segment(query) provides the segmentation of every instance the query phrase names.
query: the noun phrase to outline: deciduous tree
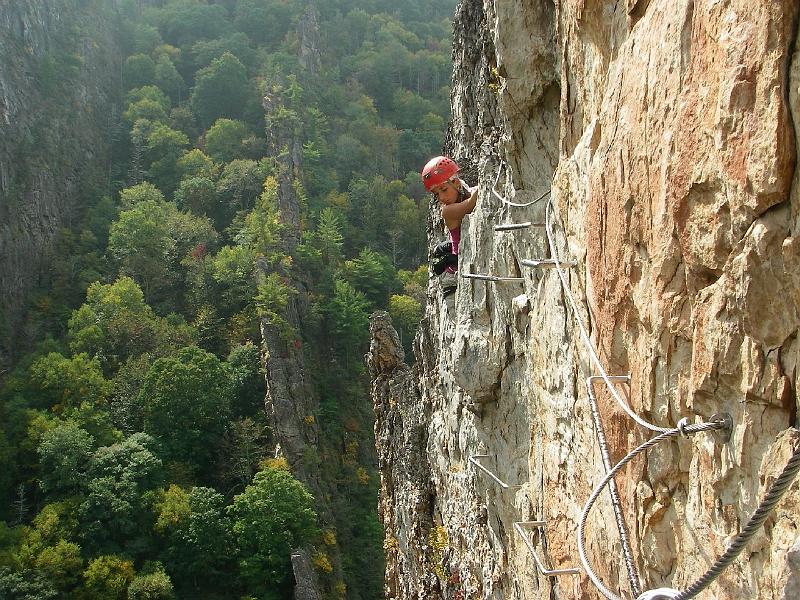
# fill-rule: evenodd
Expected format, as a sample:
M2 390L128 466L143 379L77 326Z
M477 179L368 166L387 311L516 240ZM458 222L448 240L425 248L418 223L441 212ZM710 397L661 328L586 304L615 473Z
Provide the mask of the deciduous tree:
M308 490L285 469L269 467L255 475L253 483L237 496L228 511L233 521L233 532L238 548L238 561L241 575L251 593L260 596L277 587L287 587L291 578L291 551L309 541L317 533L315 513L313 509L314 500Z

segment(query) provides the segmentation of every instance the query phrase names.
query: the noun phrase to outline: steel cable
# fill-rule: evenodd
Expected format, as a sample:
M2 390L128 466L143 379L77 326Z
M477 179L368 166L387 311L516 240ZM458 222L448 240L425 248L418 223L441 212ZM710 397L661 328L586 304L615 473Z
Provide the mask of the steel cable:
M686 600L695 596L709 586L736 558L755 534L779 501L788 489L800 469L800 445L798 445L781 474L773 483L768 492L745 526L719 559L693 584L675 596L675 600Z
M725 421L721 420L691 425L685 425L680 428L670 429L645 442L629 453L609 471L593 491L583 510L578 528L578 544L579 558L590 579L604 597L610 600L621 600L619 596L608 590L592 569L587 557L585 547L585 528L589 513L595 501L603 489L614 476L618 472L631 460L639 454L667 439L680 435L685 435L724 428L727 425Z
M633 596L637 597L641 594L640 577L633 557L618 491L615 480L611 478L608 483L609 493L622 546L623 555ZM593 377L587 377L586 382L587 390L590 401L590 406L594 422L596 435L604 467L607 474L612 468L608 446L599 410L592 387Z
M577 307L577 304L572 294L564 273L560 266L560 261L553 237L551 220L552 206L552 195L546 206L545 223L545 229L550 250L561 284L570 304L583 341L587 348L592 362L604 381L610 393L615 400L632 419L642 426L653 431L663 433L671 430L650 423L642 418L633 411L621 397L610 381L609 377L597 355Z

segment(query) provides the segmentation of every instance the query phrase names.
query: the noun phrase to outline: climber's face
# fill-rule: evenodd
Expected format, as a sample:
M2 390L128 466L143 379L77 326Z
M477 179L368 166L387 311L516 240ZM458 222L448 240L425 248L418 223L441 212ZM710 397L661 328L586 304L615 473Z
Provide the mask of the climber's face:
M440 204L447 205L457 202L458 198L458 189L452 181L448 181L436 186L432 187L430 191Z

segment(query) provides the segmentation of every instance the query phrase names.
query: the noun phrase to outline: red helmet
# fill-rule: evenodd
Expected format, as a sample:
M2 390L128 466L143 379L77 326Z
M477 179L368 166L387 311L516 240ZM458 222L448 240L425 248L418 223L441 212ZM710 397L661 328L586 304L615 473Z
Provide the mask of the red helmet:
M446 182L459 172L459 167L456 162L449 158L444 156L438 156L429 160L421 172L423 183L427 191L431 192L431 188Z

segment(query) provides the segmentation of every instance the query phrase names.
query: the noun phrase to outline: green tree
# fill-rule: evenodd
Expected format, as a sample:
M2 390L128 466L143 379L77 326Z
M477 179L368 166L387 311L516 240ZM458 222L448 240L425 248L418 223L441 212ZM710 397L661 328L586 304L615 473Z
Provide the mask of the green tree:
M364 294L358 291L345 281L336 279L333 296L325 307L328 318L328 327L335 347L348 362L353 356L363 354L363 347L366 343L368 335L369 309L369 303Z
M252 417L256 418L264 412L264 398L265 394L261 351L252 341L234 347L226 359L233 387L234 400L232 406L232 418Z
M122 208L127 210L132 208L142 202L162 203L164 200L164 194L150 182L142 182L142 183L122 189L119 194L119 201Z
M263 192L257 199L255 207L245 218L244 226L237 237L237 243L247 246L271 263L277 262L284 255L279 249L283 227L280 221L277 205L278 185L275 177L268 177L263 184Z
M256 66L258 58L258 51L252 47L252 43L246 34L241 32L237 32L228 36L206 41L199 41L192 46L191 53L195 67L199 69L209 66L214 60L219 58L226 53L232 54L243 63L249 72Z
M242 108L251 92L245 67L233 54L225 53L220 58L213 60L210 66L197 72L195 86L191 95L191 102L195 113L203 124L208 126L221 116L235 119L241 116Z
M288 589L291 579L291 564L290 557L292 550L306 543L317 533L315 513L313 509L314 499L304 486L291 476L288 470L269 467L255 475L253 482L240 494L236 496L228 511L233 521L233 532L238 549L238 561L241 575L250 593L260 597L277 588Z
M234 15L234 24L237 29L247 34L249 38L258 44L274 50L277 43L281 41L287 33L292 16L299 11L297 6L291 2L282 2L278 0L238 0Z
M162 55L158 60L155 66L154 75L154 83L170 97L174 102L180 102L185 94L186 88L185 82L172 61L168 56Z
M171 101L161 88L155 85L145 85L140 87L135 88L128 91L125 96L127 105L134 104L145 99L150 100L158 104L166 112L170 110L171 106Z
M68 596L73 593L79 582L84 563L79 546L75 543L60 539L54 545L43 548L34 561L35 568L45 575L50 582L59 590L63 596Z
M117 221L111 225L108 250L120 266L120 272L135 278L148 298L156 296L171 280L170 260L176 253L176 240L171 234L168 221L170 209L168 204L147 200L138 203L128 210L121 212Z
M411 297L406 295L392 295L389 300L389 313L398 332L408 355L410 356L411 344L413 337L422 315L422 306L418 301Z
M356 289L362 292L370 303L372 308L380 307L386 305L389 295L400 288L400 283L396 271L388 257L364 247L357 257L344 263L342 270L342 276Z
M154 362L140 392L139 398L144 410L144 430L158 438L168 460L189 465L196 476L208 479L225 429L230 411L232 392L231 383L226 369L216 356L196 347L188 347L179 351L175 356L159 359Z
M175 203L180 209L189 211L194 214L200 216L205 216L211 218L217 216L219 206L215 183L212 180L205 177L191 177L182 179L174 195Z
M140 120L146 120L152 123L163 122L167 121L167 111L161 104L154 100L149 98L144 98L130 104L123 114L123 118L132 124Z
M143 417L142 408L138 401L138 395L154 358L149 352L136 356L128 357L113 377L114 389L109 405L112 422L121 432L127 436L137 431L141 431L143 427Z
M0 572L0 597L17 600L54 600L59 597L58 591L45 573L38 570L28 569L16 571L8 567L1 567Z
M126 600L128 587L136 575L132 561L113 555L105 555L91 560L83 574L84 585L80 595L87 600Z
M145 433L136 433L119 443L110 446L98 448L93 455L87 475L87 495L80 508L84 548L90 551L119 553L123 552L132 556L148 555L153 518L151 507L152 493L164 482L164 472L162 462L155 453L156 441Z
M31 385L40 395L40 405L49 408L52 413L71 420L89 432L103 443L112 443L117 437L109 419L106 407L112 388L112 383L104 378L100 361L95 357L90 359L87 354L81 353L69 359L58 353L50 353L34 361L30 369Z
M149 301L157 306L162 302L166 308L175 309L176 285L182 280L180 262L199 246L210 248L216 240L217 235L207 218L178 211L174 204L166 202L143 201L126 211L121 212L118 220L111 225L108 249L124 274L134 277L141 285Z
M211 158L205 154L202 150L195 148L187 152L179 158L176 164L181 179L193 177L200 177L210 179L214 179L217 173L217 169Z
M231 29L226 9L218 4L207 4L190 0L174 0L159 8L149 8L144 11L145 20L157 27L165 41L177 47L185 48L190 46L198 40L219 38Z
M169 117L170 126L174 129L179 130L186 134L190 139L194 140L198 138L201 132L195 116L190 107L184 104L176 107L171 110Z
M271 164L264 160L258 162L251 160L244 159L232 161L225 166L217 183L217 188L221 201L226 203L232 212L237 210L250 209L255 205L256 201L263 192L266 178L274 173Z
M238 158L242 158L243 142L250 134L247 124L236 120L222 118L216 120L210 129L205 133L206 151L217 163L226 163Z
M151 57L144 54L135 54L127 58L123 65L123 79L126 89L130 89L152 84L155 73L155 64Z
M51 496L70 496L79 493L85 489L85 479L93 451L94 439L90 434L73 423L67 422L45 433L37 449L41 469L40 484L43 491Z
M111 393L112 383L103 377L100 361L95 357L91 358L85 353L81 353L69 359L58 353L49 353L38 359L31 365L30 372L32 382L47 398L46 404L57 414L69 415L85 404L92 407L105 405Z
M257 293L255 299L256 314L262 319L266 320L268 324L274 326L284 341L290 340L295 333L293 328L283 316L288 305L290 296L295 290L288 285L287 281L277 273L271 273L267 275L259 274L257 281Z
M175 596L172 583L168 575L162 570L157 570L151 573L135 575L128 588L127 595L127 600L173 600Z
M156 28L150 25L143 23L135 23L133 26L133 39L135 52L139 54L148 54L162 42L161 36Z
M17 549L13 562L22 569L44 574L63 597L70 596L79 582L83 564L79 546L71 540L79 527L74 515L76 509L74 500L45 505L29 527L22 527L23 534Z
M68 338L71 350L76 353L85 352L99 359L106 372L116 371L129 357L151 352L157 356L187 345L194 339L194 332L184 324L159 318L145 302L141 288L130 277L122 277L112 284L93 283L87 290L86 302L74 312L68 324Z
M268 458L269 452L267 426L263 424L264 419L256 419L248 417L232 422L225 435L222 446L222 458L220 462L218 476L220 481L230 493L234 490L241 490L250 482L264 460Z
M231 312L240 309L254 293L255 269L256 253L250 246L238 245L233 247L225 246L211 259L211 274L214 280L222 289L222 299L224 305L231 308Z
M149 163L148 173L158 187L168 193L172 193L180 180L177 168L177 162L184 153L184 149L189 145L189 140L183 132L175 130L162 123L155 123L145 137L146 147L146 156Z
M342 250L344 238L342 232L342 227L341 220L338 213L333 208L325 208L320 215L318 224L314 235L311 239L311 243L319 250L323 264L329 267L336 267L342 259Z
M184 597L194 597L200 592L222 588L231 589L229 577L224 577L224 573L230 572L233 551L230 519L226 513L224 497L214 489L194 486L188 493L177 486L171 486L163 494L157 505L159 517L155 527L165 539L164 561L167 569Z

